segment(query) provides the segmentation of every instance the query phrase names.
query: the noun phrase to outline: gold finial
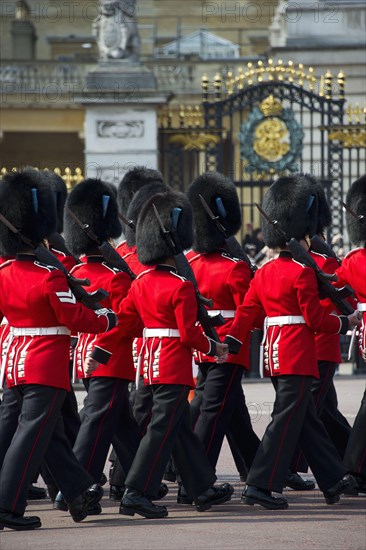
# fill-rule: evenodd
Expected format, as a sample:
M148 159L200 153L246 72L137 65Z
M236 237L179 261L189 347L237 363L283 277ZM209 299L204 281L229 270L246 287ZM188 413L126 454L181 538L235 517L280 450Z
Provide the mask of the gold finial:
M313 67L309 67L308 71L308 75L309 89L312 93L314 91L316 82L316 78L314 74L314 69Z
M82 173L82 169L80 167L76 167L75 170L74 180L76 184L80 183L84 178Z
M332 97L332 88L333 76L330 70L328 69L324 77L324 91L326 99L331 99Z
M357 101L356 106L353 111L353 113L355 116L355 122L356 124L360 124L361 122L361 116L363 111L358 102Z
M234 90L235 79L234 79L232 71L228 71L226 79L226 87L228 95L229 95L233 94Z
M345 95L344 96L345 90L345 75L343 71L342 70L338 73L337 77L338 89L339 98L342 99L344 99Z
M201 79L201 87L202 89L203 101L208 101L209 82L208 76L205 74L204 74Z
M348 119L348 124L352 124L353 110L351 103L347 108L345 112L346 112Z
M180 105L179 116L179 125L181 128L185 126L185 112L184 105L182 104Z
M324 95L324 77L322 74L320 77L320 83L319 96L323 97Z
M214 83L215 97L215 101L220 101L222 97L222 78L220 74L221 73L216 73L215 77L214 78Z

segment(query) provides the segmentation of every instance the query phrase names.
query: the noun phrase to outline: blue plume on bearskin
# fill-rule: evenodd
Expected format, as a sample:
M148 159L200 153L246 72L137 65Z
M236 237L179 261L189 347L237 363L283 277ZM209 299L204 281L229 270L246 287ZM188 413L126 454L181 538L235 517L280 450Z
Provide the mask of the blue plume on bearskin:
M316 233L318 220L318 195L314 185L309 182L308 178L302 175L293 175L288 177L282 177L275 181L269 188L265 194L262 205L263 209L272 221L277 221L279 226L286 234L289 239L292 238L301 239L307 235L312 236ZM265 243L271 248L284 247L287 241L279 235L271 224L262 217L263 234Z
M50 186L46 184L40 172L33 169L28 169L23 171L13 172L5 175L0 183L0 213L28 239L36 246L49 235L55 231L57 223L55 196ZM0 254L12 256L29 248L22 240L1 222L0 227Z
M219 230L203 208L199 195L201 194L215 215L219 216L219 220L226 230L227 236L234 236L239 230L242 222L240 206L236 188L230 179L219 173L209 172L199 176L192 182L187 191L187 195L192 205L194 225L194 239L193 248L199 252L212 252L225 246L225 237Z
M173 255L173 251L164 237L160 228L154 209L153 204L157 209L166 230L176 232L180 244L183 250L190 248L193 242L192 219L192 211L191 206L186 196L182 193L173 191L168 192L156 194L150 197L143 207L138 217L136 232L136 242L138 257L139 261L146 265L151 265L164 262L164 260ZM176 215L177 210L180 210L178 218Z
M116 195L116 190L114 186L99 179L87 179L75 186L68 196L65 207L64 223L65 231L65 240L72 253L76 255L86 254L95 249L96 243L87 236L85 232L72 217L68 211L70 209L82 223L89 225L91 230L93 231L100 241L102 241L119 237L122 231L122 227L118 215L118 209Z

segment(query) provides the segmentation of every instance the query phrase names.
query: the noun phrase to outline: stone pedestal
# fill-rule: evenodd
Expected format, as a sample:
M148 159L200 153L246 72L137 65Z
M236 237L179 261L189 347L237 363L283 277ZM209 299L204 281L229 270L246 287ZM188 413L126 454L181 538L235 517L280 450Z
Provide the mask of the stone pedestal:
M157 114L158 107L167 102L168 96L157 91L155 77L150 71L138 63L121 60L101 63L87 75L85 93L77 101L84 104L86 113L84 134L85 140L85 173L87 177L98 177L117 185L126 171L137 165L153 168L158 168L158 137Z

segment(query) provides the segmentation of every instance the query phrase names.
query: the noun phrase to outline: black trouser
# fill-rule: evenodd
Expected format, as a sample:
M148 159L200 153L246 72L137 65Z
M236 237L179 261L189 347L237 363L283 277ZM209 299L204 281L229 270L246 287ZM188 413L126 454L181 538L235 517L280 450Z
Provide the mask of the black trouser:
M125 470L128 471L134 459L141 437L140 431L131 413L129 401L128 380L111 377L93 377L83 380L88 393L84 403L84 419L81 425L74 447L74 452L79 461L91 475L95 483L99 482L101 478L111 442L112 442L117 455Z
M322 421L322 415L328 401L328 415L329 419L327 425L324 424L329 436L333 442L337 450L340 459L343 459L345 449L342 434L346 428L341 420L337 417L337 405L335 410L329 408L330 403L334 405L334 401L329 402L327 398L333 387L335 392L333 379L337 365L336 363L328 361L318 361L319 379L314 379L311 390L316 408L317 415ZM308 472L308 465L303 453L298 448L295 452L291 467L292 471ZM350 430L349 428L348 435Z
M66 394L66 390L34 384L13 387L12 390L18 400L21 411L18 420L18 426L4 459L0 475L0 508L18 514L23 514L25 510L28 486L34 478L43 458L53 477L63 493L67 501L72 501L92 484L92 479L76 460L69 443L65 435L60 411Z
M194 399L191 404L193 417L198 417L195 424L194 430L203 444L207 456L211 465L215 468L220 452L224 436L229 435L229 442L234 442L235 448L244 460L247 467L250 468L260 442L252 427L249 414L246 405L241 383L243 371L242 366L226 363L221 365L210 363L201 363L199 367L199 376Z
M151 419L146 432L142 439L134 461L125 482L126 486L133 488L150 496L157 496L165 468L171 453L183 483L189 496L195 498L208 489L217 480L214 472L206 458L199 440L191 430L189 405L187 399L189 392L189 388L181 385L152 385L153 403Z
M276 391L276 396L271 421L267 427L247 479L247 484L266 490L281 492L286 483L286 479L295 448L298 443L307 460L321 490L323 491L335 485L345 474L345 470L332 443L329 438L322 423L317 416L313 398L311 392L313 378L309 376L285 375L271 378Z
M320 417L330 437L343 458L346 450L351 431L351 427L347 419L338 409L338 401L334 383L333 383L328 392L324 408Z
M130 394L130 402L132 406L133 415L140 429L142 436L146 433L147 426L150 421L153 399L151 386L145 386L142 378L141 377L138 389L136 386ZM127 473L126 467L119 461L114 452L113 451L110 458L114 463L112 473L110 479L110 485L121 486L124 485Z
M365 390L358 413L354 422L345 454L344 463L347 471L358 475L366 479L366 390Z
M2 400L0 407L0 470L1 470L4 459L17 428L18 424L18 418L21 411L21 407L14 391L5 385Z

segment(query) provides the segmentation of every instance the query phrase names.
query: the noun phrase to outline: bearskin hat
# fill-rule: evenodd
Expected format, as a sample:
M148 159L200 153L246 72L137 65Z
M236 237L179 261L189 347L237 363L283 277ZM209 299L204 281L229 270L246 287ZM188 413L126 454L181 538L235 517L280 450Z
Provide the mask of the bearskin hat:
M64 208L67 196L67 189L66 185L64 181L59 175L52 171L48 170L42 170L41 174L51 186L53 188L56 198L57 217L58 219L56 231L61 234L63 230L63 224Z
M85 232L71 215L69 209L84 224L88 224L90 228L97 237L100 242L112 238L118 238L123 230L118 215L118 210L115 187L98 179L87 179L75 186L68 196L65 207L64 221L65 231L65 240L72 253L76 255L87 254L96 248L96 242L89 238Z
M52 189L47 185L39 172L33 169L29 169L6 174L0 184L0 213L13 225L20 230L23 236L31 241L35 246L56 230L57 220L55 198ZM19 235L15 234L0 221L0 254L12 256L29 248L21 239Z
M136 230L136 241L138 257L139 261L146 265L151 265L162 262L167 258L173 255L173 250L162 234L153 206L155 205L166 230L171 231L175 231L180 245L183 250L191 247L193 239L192 222L192 211L190 203L184 194L180 192L171 191L164 193L159 193L152 196L144 205L138 218Z
M317 194L318 202L318 218L316 232L318 234L323 234L326 228L330 227L332 222L332 216L330 206L327 200L325 193L324 186L314 177L307 174L303 176L309 181L310 185L314 186Z
M147 185L143 187L138 191L134 195L130 204L127 211L127 219L133 222L136 228L137 219L140 212L143 206L148 199L154 194L168 192L169 190L168 186L162 183L156 182ZM134 246L136 242L135 230L125 225L124 232L127 244L130 247Z
M363 216L363 218L356 219L352 214L347 211L346 214L346 219L347 229L351 240L355 245L360 245L366 242L366 174L352 183L346 197L346 204L354 211L357 216Z
M301 239L307 235L312 236L315 234L317 228L318 210L318 197L317 192L313 185L309 185L308 179L302 175L294 175L287 177L281 177L272 184L265 194L262 207L271 220L278 222L278 227L284 231L288 239L292 238ZM264 240L267 245L271 248L284 247L286 244L286 239L280 236L275 229L264 217L262 221Z
M133 196L139 189L146 185L157 182L164 184L163 176L160 171L153 169L149 169L143 166L136 166L125 174L118 186L117 195L118 205L121 213L125 216Z
M237 193L235 186L231 180L219 173L209 172L199 176L192 182L187 191L187 195L192 205L194 226L194 238L193 249L199 252L211 252L225 246L225 236L219 231L214 222L210 219L201 202L199 195L202 195L214 214L225 228L228 237L235 235L241 226L241 211Z

